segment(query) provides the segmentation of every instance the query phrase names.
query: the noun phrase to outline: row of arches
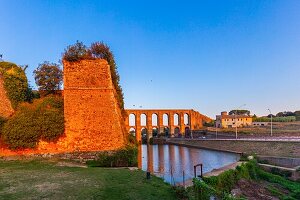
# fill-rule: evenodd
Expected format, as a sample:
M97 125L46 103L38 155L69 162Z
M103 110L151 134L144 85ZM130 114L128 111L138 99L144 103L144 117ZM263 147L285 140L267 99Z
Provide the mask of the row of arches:
M162 118L162 125L165 126L173 125L176 126L180 125L180 118L179 114L175 113L173 116L173 124L170 124L170 119L169 115L165 113ZM136 126L136 115L132 113L130 114L129 115L129 126ZM140 115L140 126L147 126L147 115L143 113L143 114ZM151 125L154 126L158 126L158 115L155 113L153 113L151 117ZM184 125L189 125L190 123L190 117L186 112L183 116L183 119Z
M147 138L149 133L150 133L151 137L157 137L159 134L164 133L162 134L166 137L170 137L172 135L176 137L180 136L181 135L179 127L175 127L174 131L172 134L171 131L169 128L170 127L164 127L162 131L161 129L161 133L160 131L157 127L153 127L152 130L148 130L146 127L142 127L144 128L141 128L140 133L143 139ZM136 129L133 127L131 127L128 132L134 136L136 136ZM189 127L185 127L184 134L186 136L188 136L190 132L190 128Z

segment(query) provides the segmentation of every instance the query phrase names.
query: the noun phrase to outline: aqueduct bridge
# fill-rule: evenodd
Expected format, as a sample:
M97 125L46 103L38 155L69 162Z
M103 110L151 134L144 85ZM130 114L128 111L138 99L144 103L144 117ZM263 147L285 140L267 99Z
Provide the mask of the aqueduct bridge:
M139 142L140 142L142 134L146 134L150 137L157 136L158 134L162 134L166 136L171 136L188 135L191 131L199 129L202 127L204 122L209 122L212 120L206 116L199 113L199 112L192 109L154 109L126 109L127 115L125 122L126 128L128 132L134 134Z

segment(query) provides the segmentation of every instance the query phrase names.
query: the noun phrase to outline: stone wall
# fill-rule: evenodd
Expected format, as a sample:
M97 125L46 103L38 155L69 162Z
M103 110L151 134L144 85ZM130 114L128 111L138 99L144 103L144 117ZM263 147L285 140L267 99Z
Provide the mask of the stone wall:
M10 101L7 96L4 86L4 82L2 77L0 73L0 116L4 117L8 117L13 114L14 110L13 109Z
M116 92L112 82L110 68L106 60L100 59L94 60L83 60L79 62L70 62L64 61L64 104L65 126L65 132L68 143L68 149L84 151L99 150L113 150L124 146L125 142L124 124L120 109L117 103L116 96Z

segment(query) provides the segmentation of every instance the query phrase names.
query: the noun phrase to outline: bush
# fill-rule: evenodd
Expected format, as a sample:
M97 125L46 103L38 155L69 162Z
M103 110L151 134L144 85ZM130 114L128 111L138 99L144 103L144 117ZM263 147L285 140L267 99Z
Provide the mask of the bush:
M4 84L5 89L14 109L16 109L18 105L22 102L29 101L31 101L32 95L31 91L29 87L27 78L25 73L25 69L23 69L15 64L7 62L0 62L0 75L2 75L3 76Z
M137 139L136 141L136 137L131 134L128 134L128 141L129 145L132 145L137 146L138 144Z
M205 182L195 178L193 180L193 188L196 200L209 200L211 196L215 195L216 194L216 190L211 186L206 183Z
M98 154L98 158L97 160L87 161L88 166L91 167L133 167L137 166L137 162L138 150L136 146L127 146L114 152L102 152Z
M83 59L89 59L93 58L91 57L89 52L87 48L82 42L76 41L77 42L73 45L68 46L64 53L63 54L63 59L68 61L73 62L79 61Z
M9 148L13 149L28 148L34 148L37 144L40 139L47 141L53 141L57 139L64 131L63 99L59 97L50 96L42 99L35 100L32 104L26 103L22 104L13 117L10 118L4 125L2 133L2 137L5 143L9 145Z
M1 131L4 125L7 120L8 119L4 119L6 118L0 116L0 134L1 136Z

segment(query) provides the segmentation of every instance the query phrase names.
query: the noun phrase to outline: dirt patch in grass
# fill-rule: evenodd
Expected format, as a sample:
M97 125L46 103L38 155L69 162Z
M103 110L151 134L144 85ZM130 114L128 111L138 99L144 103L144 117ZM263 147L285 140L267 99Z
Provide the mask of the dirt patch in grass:
M67 162L61 161L57 163L56 166L63 167L75 167L86 168L88 167L84 164L79 163Z
M278 197L274 197L270 191L266 188L266 184L265 184L262 182L256 182L249 180L242 179L240 180L239 180L234 190L240 192L240 196L246 197L249 200L258 200L256 199L265 200L279 200L279 198Z

